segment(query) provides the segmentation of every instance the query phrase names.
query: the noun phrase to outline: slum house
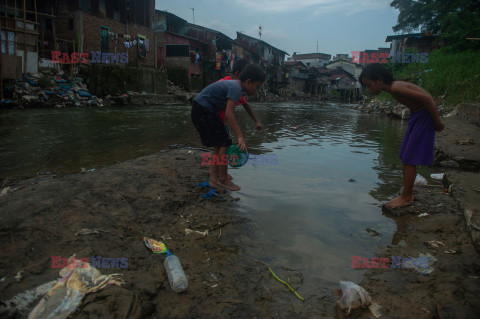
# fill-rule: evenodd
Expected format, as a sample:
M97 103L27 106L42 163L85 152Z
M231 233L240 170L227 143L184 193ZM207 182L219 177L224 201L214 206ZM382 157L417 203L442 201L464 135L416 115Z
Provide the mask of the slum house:
M288 53L276 48L265 42L259 39L237 32L237 38L233 47L233 51L235 55L235 58L248 58L254 63L261 65L266 72L267 76L267 80L268 90L277 94L279 94L279 85L283 82L283 78L282 70L285 58Z
M356 79L352 75L347 72L337 72L341 69L336 69L336 71L331 75L330 79L333 90L334 88L338 93L341 101L347 102L351 102L355 99L358 99L358 96L355 95L356 89L355 84L356 86Z
M164 45L163 39L155 37L152 28L155 0L59 0L55 9L56 50L61 52L62 56L61 64L72 72L76 70L72 59L66 59L74 52L78 52L89 58L83 59L77 64L79 68L88 67L89 86L98 94L104 94L113 90L120 90L124 92L128 90L157 92L165 89L164 77L157 72L158 68L155 49Z
M319 95L322 99L327 95L327 89L330 85L330 76L327 72L322 72L325 68L314 67L310 67L306 69L308 69L309 73L309 81L305 84L307 85L306 90L310 94L315 96Z
M289 61L300 61L309 67L323 67L330 61L331 57L331 55L322 53L316 53L298 54L294 52L293 56L287 59Z
M385 42L390 42L389 56L393 56L398 52L403 52L408 49L411 49L419 53L430 53L435 50L445 45L445 43L440 38L436 36L431 33L426 32L424 33L414 33L398 35L393 35L387 36Z
M307 88L307 83L309 80L309 71L304 63L300 61L286 61L283 68L285 73L285 76L288 80L289 85L295 90L302 93L306 92Z
M39 28L40 23L44 20L45 15L52 16L51 14L45 14L44 11L48 11L48 1L41 1L5 0L0 3L0 32L1 36L0 69L0 99L3 99L4 80L6 80L6 84L20 78L24 74L29 72L34 73L38 72L39 38L45 38L43 35L40 37L41 28Z
M361 96L361 87L362 87L359 81L358 80L363 69L362 65L343 60L338 60L330 62L326 65L326 69L341 69L347 72L354 77L355 81L354 97L359 100Z
M224 76L226 70L227 60L222 58L229 53L229 58L233 59L231 52L233 40L218 31L201 26L189 23L185 20L173 14L160 10L156 10L155 14L154 29L156 33L164 34L166 46L164 51L160 55L169 74L169 78L176 83L191 89L199 89ZM228 62L228 67L232 64ZM217 65L217 58L219 62Z

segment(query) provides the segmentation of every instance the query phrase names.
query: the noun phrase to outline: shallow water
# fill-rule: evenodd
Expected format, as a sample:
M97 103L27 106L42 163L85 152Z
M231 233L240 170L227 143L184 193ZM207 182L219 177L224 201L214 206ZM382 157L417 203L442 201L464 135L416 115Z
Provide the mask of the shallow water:
M330 296L330 289L337 288L340 280L360 281L362 272L351 268L351 256L372 257L375 247L391 244L396 227L395 222L381 214L380 203L395 193L401 187L401 165L397 156L406 122L390 120L384 117L361 113L335 104L298 102L294 103L252 103L267 132L256 132L254 124L242 110L237 111L238 119L244 133L251 154L262 155L264 160L253 166L251 161L241 168L229 170L243 190L233 195L240 197L239 209L254 222L259 231L259 241L250 254L272 266L279 273L292 272L292 282L304 296L317 295L321 292ZM0 112L0 178L21 178L45 173L66 174L79 172L81 167L88 169L156 152L172 145L199 146L199 137L190 122L190 106L156 106L151 107L92 109L16 110ZM380 235L372 237L365 228L375 229ZM273 154L278 161L271 161Z

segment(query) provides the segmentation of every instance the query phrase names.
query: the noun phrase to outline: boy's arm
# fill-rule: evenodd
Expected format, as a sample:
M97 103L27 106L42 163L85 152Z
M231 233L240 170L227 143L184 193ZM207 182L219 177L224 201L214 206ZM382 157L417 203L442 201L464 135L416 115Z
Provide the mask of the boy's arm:
M404 86L399 86L401 87L392 88L392 95L402 96L419 103L419 104L423 106L432 117L434 122L434 126L436 131L442 131L445 127L445 125L441 119L435 106L435 103L431 95L418 91L412 89Z
M232 99L228 99L228 100L225 112L225 118L231 128L237 137L238 141L238 146L241 151L245 150L247 149L243 135L237 123L234 113L234 111L236 104Z
M265 130L263 126L257 117L254 111L250 105L248 103L244 103L243 106L246 111L249 115L254 121L258 130Z

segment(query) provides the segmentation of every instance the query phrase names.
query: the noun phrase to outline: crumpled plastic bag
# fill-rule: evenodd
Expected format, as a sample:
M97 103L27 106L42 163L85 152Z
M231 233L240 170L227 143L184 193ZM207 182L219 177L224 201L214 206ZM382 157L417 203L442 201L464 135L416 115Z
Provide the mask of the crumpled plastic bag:
M341 299L337 302L342 309L346 309L349 315L351 310L361 307L366 308L371 304L372 300L367 291L363 288L356 284L352 282L346 281L340 281L340 286L342 290L343 295Z
M427 186L428 184L427 180L421 175L419 174L417 174L415 179L414 184L416 186Z
M84 296L89 293L98 291L111 284L120 285L124 283L122 279L118 277L120 274L101 275L100 271L92 267L89 263L85 262L81 268L62 268L59 273L62 278L58 280L54 286L47 292L36 306L29 314L28 319L44 319L48 318L65 319L78 309Z

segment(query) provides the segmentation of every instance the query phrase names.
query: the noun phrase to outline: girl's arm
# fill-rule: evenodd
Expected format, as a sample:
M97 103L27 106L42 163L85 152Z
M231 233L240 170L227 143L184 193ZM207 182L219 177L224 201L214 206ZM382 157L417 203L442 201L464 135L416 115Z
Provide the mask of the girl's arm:
M406 97L407 98L418 103L424 107L433 119L436 132L437 131L442 131L445 127L445 125L441 119L436 108L434 100L430 94L415 90L405 86L398 86L400 87L393 88L391 93L394 95Z
M234 113L234 111L236 104L233 100L229 99L228 100L225 112L225 118L231 128L237 137L238 141L238 146L241 151L246 150L247 150L244 138L242 133L237 123Z

